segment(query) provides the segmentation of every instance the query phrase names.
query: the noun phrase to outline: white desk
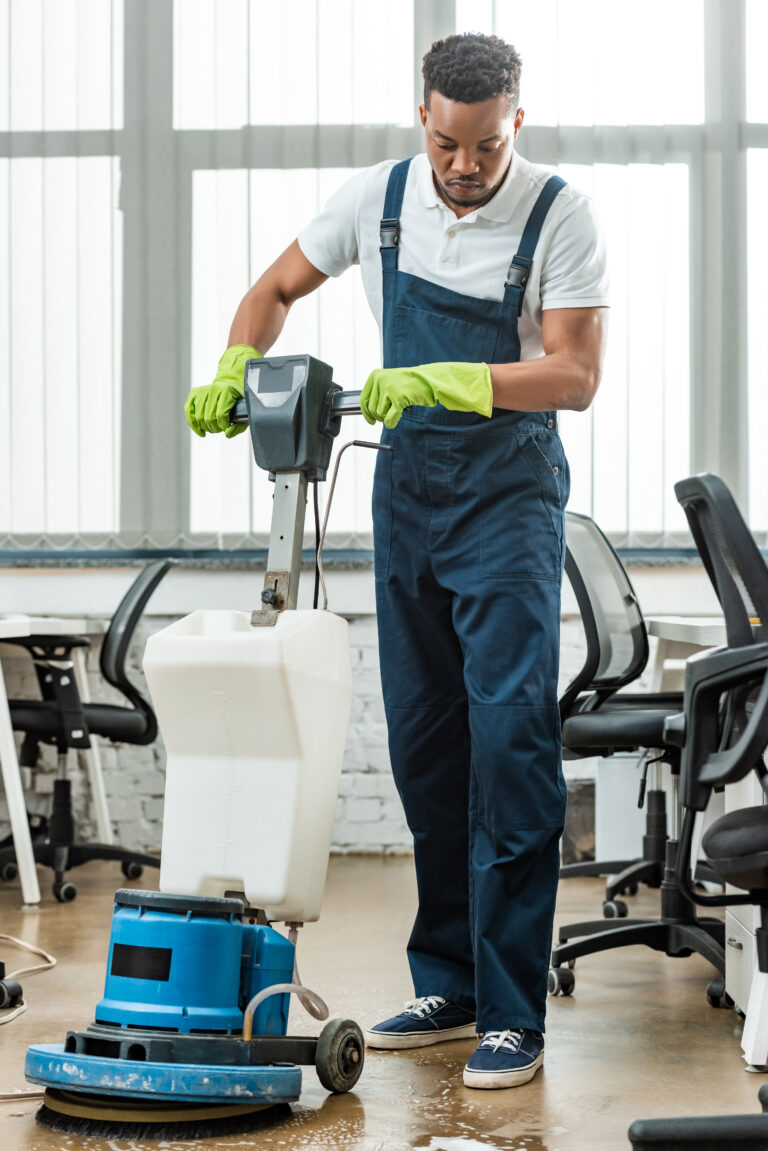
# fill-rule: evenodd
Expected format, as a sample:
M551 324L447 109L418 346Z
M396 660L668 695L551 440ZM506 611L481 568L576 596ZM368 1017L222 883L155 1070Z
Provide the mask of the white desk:
M5 681L0 658L0 767L9 810L9 817L25 906L38 905L41 899L28 823L21 777L10 718ZM82 618L30 616L15 614L0 616L0 640L38 635L72 635L103 634L104 626L100 621ZM88 773L100 841L109 844L114 842L107 804L97 740L91 737L91 748L86 752ZM75 648L72 653L74 669L82 702L90 702L86 670L86 648ZM0 647L2 656L20 656L25 649L7 643Z
M657 637L658 642L652 670L651 691L675 690L682 687L679 677L676 683L670 683L668 661L684 660L694 653L703 649L722 645L726 643L725 625L722 616L706 617L663 616L646 618L649 635Z

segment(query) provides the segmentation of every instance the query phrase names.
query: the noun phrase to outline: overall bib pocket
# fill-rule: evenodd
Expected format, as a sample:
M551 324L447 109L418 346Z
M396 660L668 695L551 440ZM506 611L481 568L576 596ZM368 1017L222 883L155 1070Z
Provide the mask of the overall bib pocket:
M447 314L434 313L422 308L415 309L399 303L394 310L393 334L397 343L407 343L413 336L414 329L419 333L419 358L416 362L420 364L457 361L466 362L491 362L497 334L483 325Z

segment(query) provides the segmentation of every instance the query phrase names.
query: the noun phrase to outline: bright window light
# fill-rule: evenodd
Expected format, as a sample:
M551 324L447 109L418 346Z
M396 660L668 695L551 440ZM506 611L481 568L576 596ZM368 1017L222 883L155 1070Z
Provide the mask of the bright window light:
M123 127L123 0L0 0L0 131L58 131L116 129Z
M768 4L763 0L747 0L746 14L746 113L748 121L768 123L768 71L765 65L765 49L768 42Z
M389 0L384 11L367 0L293 0L289 3L257 0L174 0L174 127L185 129L237 128L245 124L413 124L415 111L413 87L413 0Z
M598 165L592 166L562 165L559 171L569 182L592 195L606 236L611 281L608 344L601 387L589 413L561 413L562 436L571 467L571 509L593 515L607 532L659 533L684 530L685 522L673 493L673 483L688 474L690 379L689 352L689 317L688 170L686 165Z
M704 118L703 0L646 0L641 4L619 3L615 0L538 0L534 4L508 0L456 0L456 31L494 32L516 46L522 58L521 101L531 125L649 125L701 123Z
M210 383L226 344L232 317L247 288L292 241L300 229L353 172L345 169L281 169L277 170L196 172L193 183L192 386ZM276 355L309 352L334 367L334 380L347 390L359 390L380 359L378 330L367 307L358 270L352 269L293 306L282 334L270 353ZM249 436L245 433L231 440L221 436L191 437L191 531L243 534L268 532L273 488L266 475L253 465ZM328 531L370 533L370 498L374 452L359 451L342 465L352 469L355 477L339 487ZM340 439L373 438L378 434L359 417L345 418Z
M117 209L118 162L110 157L0 159L0 266L7 270L0 283L0 532L41 533L113 532L118 530L121 287L122 259L121 215Z
M768 152L762 149L750 149L747 154L748 204L747 226L748 270L748 363L749 393L750 526L754 530L768 530L768 481L766 474L765 454L768 437L768 327L765 322L768 311L768 287L765 280L765 254L768 250L768 223L765 212L765 189L768 178Z

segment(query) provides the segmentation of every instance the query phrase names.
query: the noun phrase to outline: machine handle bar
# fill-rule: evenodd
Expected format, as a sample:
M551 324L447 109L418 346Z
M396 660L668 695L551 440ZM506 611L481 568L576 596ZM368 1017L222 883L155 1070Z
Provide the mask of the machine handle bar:
M332 394L330 405L330 414L332 418L339 416L361 414L360 402L361 392L357 391L337 391ZM248 424L248 418L245 397L238 400L230 412L230 424Z

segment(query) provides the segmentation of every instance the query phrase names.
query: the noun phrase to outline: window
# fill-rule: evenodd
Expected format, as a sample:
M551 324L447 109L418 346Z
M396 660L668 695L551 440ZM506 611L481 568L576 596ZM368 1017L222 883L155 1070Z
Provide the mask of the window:
M641 8L608 0L458 1L442 5L390 0L385 14L366 0L193 0L128 5L122 0L0 0L0 191L0 422L0 535L11 548L36 539L57 546L235 546L264 541L272 488L249 460L247 437L195 439L180 415L188 387L211 379L240 294L348 174L378 161L419 151L423 134L415 117L421 56L432 41L457 30L495 31L516 44L524 59L522 96L527 114L519 149L593 195L608 236L613 298L604 385L589 414L563 414L563 435L572 465L572 507L593 512L619 545L670 546L689 542L671 485L691 471L718 471L752 509L754 526L768 532L768 493L760 465L768 428L765 379L762 192L768 177L768 88L761 53L768 29L764 0L649 0ZM378 359L378 337L354 270L295 307L276 351L309 350L333 365L339 383L356 389ZM357 453L351 481L339 485L330 542L367 546L373 453ZM372 429L346 421L342 441Z

